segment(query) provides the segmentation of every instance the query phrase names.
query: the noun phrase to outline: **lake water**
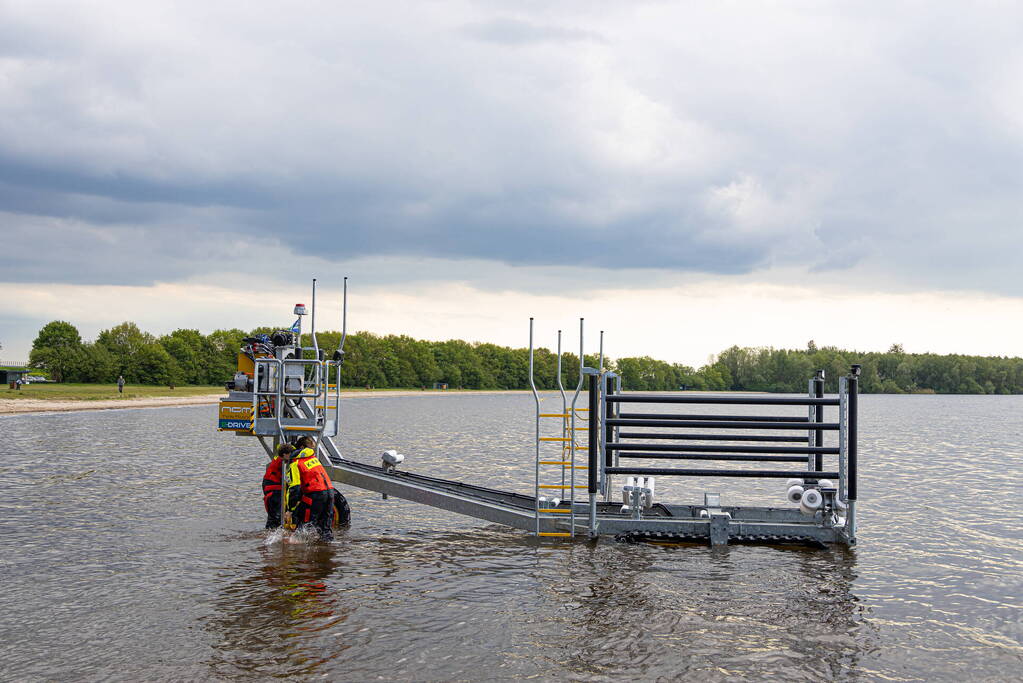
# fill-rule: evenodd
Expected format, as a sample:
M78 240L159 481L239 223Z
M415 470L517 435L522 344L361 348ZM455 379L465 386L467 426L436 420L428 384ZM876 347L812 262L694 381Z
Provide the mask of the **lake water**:
M906 680L1023 680L1023 397L957 396L865 396L861 397L860 524L859 547L819 549L746 546L719 548L532 539L524 533L346 487L354 523L329 546L266 543L259 485L266 458L255 441L217 432L213 406L0 417L6 494L0 501L4 606L0 620L4 680L199 679L489 680L523 678L586 680L727 680L743 678ZM532 397L510 394L345 399L346 449L354 458L375 463L382 449L393 446L409 456L407 470L532 493ZM782 483L693 481L657 487L664 501L701 502L703 490L720 490L726 505L751 501L784 505Z

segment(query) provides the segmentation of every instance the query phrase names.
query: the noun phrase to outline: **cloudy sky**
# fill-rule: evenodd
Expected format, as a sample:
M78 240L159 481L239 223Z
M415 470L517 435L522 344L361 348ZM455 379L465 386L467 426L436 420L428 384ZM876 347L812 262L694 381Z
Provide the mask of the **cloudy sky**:
M696 365L731 344L803 347L807 341L878 351L900 341L909 351L1023 354L1023 11L1011 3L647 2L290 2L0 2L0 335L3 360L23 360L40 325L56 317L74 322L86 337L126 319L154 332L289 323L291 304L307 300L310 277L324 285L320 326L337 328L340 277L351 276L350 328L526 345L528 316L535 315L542 344L586 316L591 340L604 328L610 356L646 354Z

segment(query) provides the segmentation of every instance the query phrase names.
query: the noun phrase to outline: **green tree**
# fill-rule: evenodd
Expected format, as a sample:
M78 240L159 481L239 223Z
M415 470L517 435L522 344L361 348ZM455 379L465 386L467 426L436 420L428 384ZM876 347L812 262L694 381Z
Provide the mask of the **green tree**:
M73 373L80 358L79 352L82 344L81 337L76 327L70 323L58 320L48 323L41 329L33 343L29 361L30 366L46 370L52 379L58 382L64 382L66 376Z

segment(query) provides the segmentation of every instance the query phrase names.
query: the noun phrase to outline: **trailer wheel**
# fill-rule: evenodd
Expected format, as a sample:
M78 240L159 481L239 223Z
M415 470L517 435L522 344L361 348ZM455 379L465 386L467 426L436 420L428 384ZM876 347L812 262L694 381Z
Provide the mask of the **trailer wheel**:
M351 512L350 507L345 497L340 491L333 489L333 503L332 528L346 527L350 525L351 517Z

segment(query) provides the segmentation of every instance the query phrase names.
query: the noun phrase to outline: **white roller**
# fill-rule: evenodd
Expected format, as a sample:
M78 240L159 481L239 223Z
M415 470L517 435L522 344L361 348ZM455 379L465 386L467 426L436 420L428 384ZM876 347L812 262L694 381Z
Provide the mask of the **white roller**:
M402 463L406 457L402 454L398 454L396 450L392 449L383 452L381 456L384 463L388 465L396 465Z
M823 479L818 482L818 487L822 489L827 488L836 488L831 480Z
M622 489L622 502L627 505L630 503L630 493L631 489L635 486L635 477L629 475L626 479Z
M655 481L654 477L648 477L646 480L646 491L644 495L644 508L648 509L652 507L654 503L655 493Z
M834 505L837 510L841 510L843 511L847 509L848 505L840 499L837 494L834 498Z
M800 485L794 485L789 487L786 496L787 500L791 503L798 503L800 502L804 492L804 488Z
M813 515L821 506L823 502L822 496L818 490L814 489L808 489L803 492L800 502L800 511L806 515Z
M796 478L792 478L787 480L786 487L790 488L794 486L801 486L805 483L803 479Z

